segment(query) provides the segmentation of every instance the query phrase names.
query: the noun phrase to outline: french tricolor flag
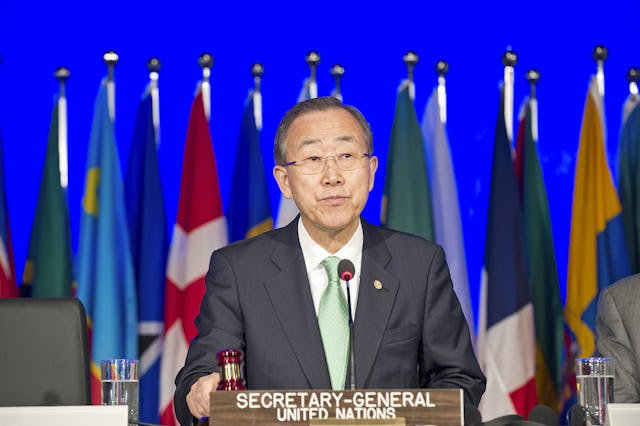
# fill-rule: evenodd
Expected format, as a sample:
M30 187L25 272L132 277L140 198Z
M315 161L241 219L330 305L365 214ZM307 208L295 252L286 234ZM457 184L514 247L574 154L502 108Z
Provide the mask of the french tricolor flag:
M505 97L503 85L501 92L499 113L495 135L483 271L482 276L479 325L477 345L479 362L487 378L487 387L480 404L479 409L484 419L491 419L509 414L519 414L525 417L537 403L535 380L536 353L533 312L527 278L523 237L522 219L517 182L511 152L511 143L505 118Z

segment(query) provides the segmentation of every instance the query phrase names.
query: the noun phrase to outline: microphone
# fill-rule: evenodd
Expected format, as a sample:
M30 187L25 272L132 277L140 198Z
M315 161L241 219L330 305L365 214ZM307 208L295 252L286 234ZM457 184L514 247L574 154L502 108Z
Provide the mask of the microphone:
M569 418L568 421L569 426L584 426L586 423L586 414L584 408L579 404L574 404L568 413Z
M464 426L483 426L482 418L480 413L476 406L469 404L464 404Z
M540 404L535 406L530 410L528 418L531 421L539 423L543 425L553 426L557 426L559 423L559 419L557 414L554 410L549 407L545 405Z
M349 259L342 259L338 265L338 274L342 280L346 281L347 297L348 304L349 326L350 335L349 342L350 382L350 389L355 391L356 387L355 367L354 344L353 317L352 312L349 282L355 276L355 266Z

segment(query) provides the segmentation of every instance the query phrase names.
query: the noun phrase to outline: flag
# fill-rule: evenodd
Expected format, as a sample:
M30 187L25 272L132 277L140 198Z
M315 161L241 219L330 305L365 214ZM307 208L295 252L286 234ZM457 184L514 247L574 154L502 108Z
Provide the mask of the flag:
M260 93L252 91L248 95L244 108L236 155L235 168L233 174L229 206L227 212L229 232L229 241L235 241L254 236L273 228L273 222L269 199L269 195L264 164L260 148L260 130L256 118L261 116L260 102L255 103L256 95L259 99ZM259 109L256 113L256 105Z
M433 225L435 242L441 245L447 254L447 259L455 291L468 324L471 335L475 336L474 320L470 296L465 251L456 180L449 147L449 142L445 124L441 121L440 108L438 101L438 93L436 87L427 103L423 116L422 133L424 139L428 173L431 186L431 205L433 209Z
M626 244L624 238L624 226L622 218L622 208L614 186L606 154L606 134L603 99L598 90L596 77L592 77L586 97L576 164L570 237L569 258L567 274L567 295L564 312L565 319L577 345L577 356L591 356L595 349L594 341L595 319L598 292L609 285L631 273Z
M27 257L22 279L21 292L23 296L44 297L68 297L72 295L73 275L73 264L69 218L66 190L61 183L59 141L60 135L59 128L61 114L64 121L61 125L66 126L66 119L63 106L61 112L60 103L65 101L63 97L57 97L54 103L37 204L31 234Z
M293 200L294 199L288 199L281 195L279 204L278 213L276 221L276 228L280 228L285 226L288 224L298 215L299 211ZM309 77L304 82L298 97L297 102L301 102L305 100L312 99L317 97L317 83Z
M160 392L161 423L165 425L173 425L177 423L173 408L174 381L179 369L183 366L189 343L196 335L197 331L194 324L205 289L204 280L212 251L227 244L227 227L223 211L219 188L215 158L201 88L195 96L191 110L186 139L177 217L170 246L166 280L164 334Z
M4 164L2 154L2 138L0 135L0 297L15 297L19 296L19 291L17 287L17 282L16 278L12 244L11 239L10 225L7 200L6 197L4 175Z
M159 380L162 343L166 262L168 243L165 210L158 163L157 146L159 131L156 127L159 123L154 123L154 107L157 108L157 82L153 81L149 85L138 107L125 177L127 215L131 241L131 250L137 286L138 314L139 374L139 419L148 422L157 423L159 419Z
M618 190L622 207L622 214L625 230L625 234L631 266L631 273L640 273L640 110L638 106L640 98L637 94L630 94L624 104L623 109L623 117L617 156Z
M103 79L96 98L88 151L77 260L77 296L82 301L87 313L91 346L90 350L92 397L93 404L100 404L100 360L116 358L127 358L136 359L138 355L137 334L137 315L135 278L131 254L122 177L114 132L114 122L110 114L110 101L107 91L113 91L113 83Z
M562 306L548 200L537 150L538 135L537 116L537 100L526 98L521 109L516 145L516 174L519 182L522 202L525 252L532 304L533 302L536 343L536 386L539 403L550 407L559 413L563 381L562 368L564 347Z
M484 259L482 275L479 327L477 345L479 362L487 378L487 387L479 406L483 418L489 419L513 413L526 416L537 403L535 380L535 344L533 310L527 281L520 200L511 152L511 146L505 122L504 85L500 94L500 103L494 143Z
M426 169L425 148L420 127L410 91L413 83L405 80L399 87L390 143L388 150L381 219L381 223L390 228L415 234L433 241L433 226L430 191L428 177Z

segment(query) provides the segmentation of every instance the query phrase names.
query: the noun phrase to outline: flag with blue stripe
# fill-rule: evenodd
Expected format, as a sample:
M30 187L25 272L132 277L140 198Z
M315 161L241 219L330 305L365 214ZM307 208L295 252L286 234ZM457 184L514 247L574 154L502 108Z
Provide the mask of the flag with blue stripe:
M153 94L158 92L153 81L147 89L138 107L125 178L125 190L129 230L131 239L131 250L137 285L139 353L139 420L152 423L159 423L159 380L162 345L165 282L168 241L165 209L158 162L157 143L159 132L154 123L154 99Z
M227 212L227 217L229 232L229 242L235 241L258 235L273 228L273 223L264 163L260 147L260 131L256 121L256 105L255 98L259 93L252 91L248 96L245 103L237 149L231 189L230 200Z
M116 358L138 358L136 289L125 205L125 199L121 169L115 139L113 118L110 114L108 85L115 84L104 79L101 84L96 99L88 151L77 260L77 296L83 303L87 313L90 333L92 400L94 404L100 404L100 360Z
M630 264L624 234L624 226L622 218L622 208L613 181L606 154L606 134L603 97L599 92L597 79L594 75L591 80L586 98L576 164L570 237L569 260L567 274L567 295L564 312L564 317L578 346L578 356L592 356L595 350L594 338L596 309L598 292L609 285L631 273Z

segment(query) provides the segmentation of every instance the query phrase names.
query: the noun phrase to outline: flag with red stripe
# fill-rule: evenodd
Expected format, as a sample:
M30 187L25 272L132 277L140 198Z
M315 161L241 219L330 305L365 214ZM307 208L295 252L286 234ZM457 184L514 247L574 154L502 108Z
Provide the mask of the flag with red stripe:
M484 419L489 419L515 413L526 416L537 401L535 381L536 349L535 344L533 310L527 280L523 238L522 217L517 183L511 152L511 142L507 132L505 117L504 87L501 91L499 112L495 135L483 271L482 278L480 313L477 345L479 362L487 378L487 386L479 407Z
M227 244L227 228L220 195L216 164L201 85L193 101L186 138L177 217L173 232L168 261L166 281L163 352L160 379L160 413L161 423L165 425L173 425L177 424L173 407L174 382L179 369L184 365L189 343L197 334L194 321L199 311L200 304L205 291L204 280L212 251Z
M6 199L4 179L4 165L2 157L2 140L0 135L0 297L15 297L19 296L16 278L9 222L8 209Z

